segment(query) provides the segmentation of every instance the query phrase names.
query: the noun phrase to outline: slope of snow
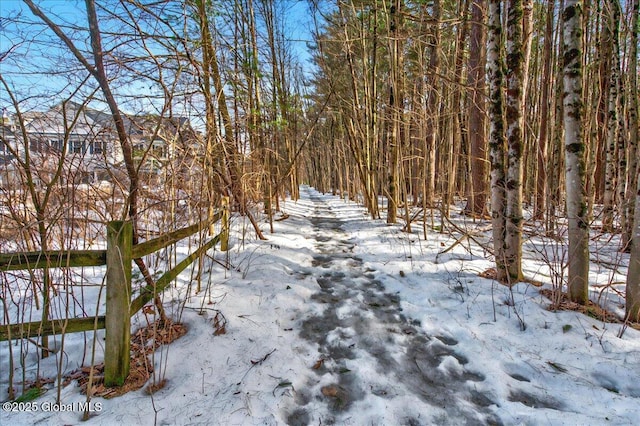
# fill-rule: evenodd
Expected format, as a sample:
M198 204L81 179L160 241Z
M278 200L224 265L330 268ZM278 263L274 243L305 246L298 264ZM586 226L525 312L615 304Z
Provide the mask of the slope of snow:
M302 187L301 200L283 205L288 218L274 223L275 231L267 241L237 241L228 254L216 252L213 257L232 266L228 271L209 260L205 282L211 284L198 294L186 292L192 272L186 271L164 295L167 312L187 325L188 334L155 352L155 380L167 379L164 387L151 396L141 390L111 399L93 398L94 414L86 424L105 425L187 424L222 425L335 424L364 425L417 424L522 424L527 425L636 424L640 413L640 332L630 328L619 338L620 325L604 323L575 312L551 312L545 309L549 302L531 284L521 283L510 289L477 275L493 265L477 245L470 252L468 240L439 255L456 241L450 235L429 231L426 241L380 221L370 221L360 206ZM60 391L66 412L48 412L57 396L55 387L30 405L31 412L0 411L0 424L81 424L80 404L87 399L73 383ZM53 377L61 357L66 372L77 368L82 360L80 335L67 335L64 352L42 362L40 375ZM0 383L4 400L8 381L8 343L0 343ZM545 266L530 260L523 269L545 282ZM226 319L226 334L215 335L215 314L220 311ZM250 225L236 218L236 235L251 234ZM593 269L594 284L606 278ZM27 366L27 377L35 375L34 367ZM147 321L143 316L135 318L141 325Z

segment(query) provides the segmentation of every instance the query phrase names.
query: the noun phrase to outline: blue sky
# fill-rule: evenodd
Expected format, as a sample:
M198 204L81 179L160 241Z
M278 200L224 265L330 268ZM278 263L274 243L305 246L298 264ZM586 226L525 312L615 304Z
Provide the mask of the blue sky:
M0 0L0 53L13 49L11 58L0 63L0 71L22 97L27 98L46 92L51 100L47 106L40 100L40 105L34 106L40 108L58 103L61 96L76 88L79 83L79 77L69 83L66 74L59 77L50 75L50 70L78 65L76 60L70 57L66 49L60 49L54 44L58 41L53 37L50 45L37 45L24 42L23 34L36 34L39 41L51 36L50 30L38 32L38 28L33 25L16 25L13 21L17 15L29 20L33 19L28 7L20 0ZM285 0L283 4L286 15L287 35L296 58L308 74L309 66L304 64L311 58L306 45L312 39L313 17L309 9L309 2L301 0ZM81 27L86 27L85 0L35 0L36 4L57 23L77 24ZM0 85L0 105L11 109L5 88ZM78 44L81 48L87 40L83 35ZM36 71L31 75L25 75L25 70ZM79 72L80 77L87 72ZM114 1L114 6L119 2ZM39 72L40 67L44 72Z

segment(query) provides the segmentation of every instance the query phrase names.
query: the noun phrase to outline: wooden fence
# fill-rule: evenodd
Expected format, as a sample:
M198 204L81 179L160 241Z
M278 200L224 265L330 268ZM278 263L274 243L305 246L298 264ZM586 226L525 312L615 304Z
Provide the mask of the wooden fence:
M165 234L153 239L133 245L132 223L128 221L115 221L107 223L107 250L79 250L36 252L6 253L0 254L0 271L5 271L94 266L106 265L106 311L104 316L77 318L68 318L24 323L0 325L0 341L23 338L44 336L101 329L105 329L105 386L119 386L123 384L129 372L130 352L130 318L162 291L185 269L194 261L219 242L225 250L228 246L229 224L228 203L223 203L223 209L209 220ZM135 299L131 300L132 290L131 280L132 274L132 261L155 252L207 228L222 218L222 230L155 281L155 286L145 285Z

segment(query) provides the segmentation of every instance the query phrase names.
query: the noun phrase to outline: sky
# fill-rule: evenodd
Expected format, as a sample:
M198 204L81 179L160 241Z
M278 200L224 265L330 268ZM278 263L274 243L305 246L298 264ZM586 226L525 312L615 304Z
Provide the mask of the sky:
M76 67L77 61L65 49L61 49L53 42L47 42L45 37L50 37L50 31L41 29L33 25L22 24L17 26L12 22L18 15L30 20L34 19L24 2L13 0L1 0L0 5L0 54L12 50L11 56L0 62L0 70L21 99L32 99L44 93L50 100L48 107L58 103L60 97L72 93L80 83L80 79L70 82L66 79L74 72L66 72L61 76L50 75L54 71L65 69L69 66ZM311 72L308 63L310 57L306 44L311 41L313 22L307 1L284 0L282 10L286 12L284 19L288 39L293 50L293 55L307 74ZM65 22L86 27L86 20L83 1L45 0L35 2L57 22ZM140 100L149 90L148 83L141 82L129 84L122 94L141 93ZM11 109L11 105L4 87L0 87L0 104ZM27 43L23 40L29 37L35 37L46 44ZM82 36L77 42L80 47L86 46L86 37ZM36 105L31 100L31 107L43 108L43 104ZM149 106L136 106L132 108L149 108ZM108 46L108 37L105 37L104 43ZM103 26L102 31L109 30ZM78 78L87 73L82 72Z

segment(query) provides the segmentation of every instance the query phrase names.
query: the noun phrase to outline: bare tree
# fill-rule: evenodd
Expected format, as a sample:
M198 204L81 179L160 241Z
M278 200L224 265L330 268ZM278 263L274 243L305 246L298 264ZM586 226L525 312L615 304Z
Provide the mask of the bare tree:
M522 161L523 149L523 112L525 84L525 74L524 70L525 58L525 52L523 40L523 7L522 0L510 0L508 9L507 34L507 50L506 55L507 77L506 116L508 150L507 155L506 182L506 240L505 257L510 282L516 282L522 279L521 261L522 255L522 227L523 223L522 200L522 187L523 165Z
M622 230L622 246L624 251L631 251L633 234L635 211L640 206L636 203L635 192L637 185L637 175L636 171L639 166L638 155L640 154L638 150L638 136L639 132L638 105L639 100L638 87L638 35L640 18L639 17L639 0L633 0L629 11L630 21L629 29L628 80L628 119L626 120L628 132L628 159L626 179L626 193L624 202L622 215L625 219L625 225Z
M397 212L399 197L399 175L401 146L402 112L404 108L404 103L402 86L403 66L402 58L403 54L400 36L401 27L403 22L402 15L404 13L402 0L395 0L389 9L389 56L390 62L389 85L389 110L387 126L388 132L387 143L389 159L389 169L387 177L387 196L388 200L387 223L395 223L397 219Z
M540 102L540 127L536 155L536 179L535 206L534 217L538 219L542 219L546 210L547 186L547 167L548 155L552 125L550 117L552 113L552 98L551 94L552 82L554 11L554 2L548 2L546 12L543 53L543 65Z
M620 89L620 57L619 40L620 12L618 0L608 0L604 2L605 8L605 32L608 36L606 40L611 60L608 93L607 131L605 152L606 151L605 167L603 213L602 223L604 232L612 232L614 228L614 216L616 200L616 184L620 184L617 174L617 157L624 154L618 150L618 139L620 135L619 121Z
M566 167L565 171L567 184L566 188L567 212L569 227L568 287L570 300L586 305L588 299L589 245L589 229L587 201L585 191L585 144L583 138L583 102L582 98L583 88L582 56L583 52L582 40L583 22L583 5L581 0L566 0L563 11L564 33L563 45L564 63L563 75L564 85L564 114Z
M426 176L424 194L424 203L425 207L433 205L436 186L435 182L436 172L436 144L438 133L438 105L440 89L438 75L440 71L441 41L440 21L441 19L441 1L435 0L432 5L431 19L434 24L432 27L431 41L428 48L429 52L429 62L427 78L428 79L426 108L424 170L425 168Z
M630 105L629 110L630 142L635 148L635 166L629 171L633 178L629 181L634 184L635 194L630 193L628 197L629 208L626 213L633 212L633 225L629 239L631 251L626 287L626 316L632 321L640 321L640 169L637 157L640 152L637 148L638 140L638 97L637 74L637 57L640 5L640 0L633 0L631 10L630 41L631 45L629 67L630 71ZM628 221L631 222L631 216Z
M483 216L486 211L487 189L487 169L486 109L485 76L486 54L486 0L474 0L471 6L471 17L468 68L468 80L472 90L468 103L469 112L468 125L470 152L471 181L467 191L468 197L464 211L469 214Z
M218 62L216 46L214 40L214 35L210 28L209 15L211 11L204 0L193 0L193 6L198 15L198 22L201 38L204 59L202 66L206 80L212 79L215 96L211 97L209 101L214 101L218 108L217 113L221 119L223 132L222 137L224 142L220 145L222 150L227 174L220 174L227 191L232 195L240 213L247 216L252 224L259 238L266 239L253 215L248 208L246 194L241 182L242 176L235 135L233 124L227 103L227 98L224 90L224 86ZM206 121L211 124L216 121L209 117Z
M489 91L489 117L490 127L489 152L491 167L491 208L493 241L498 280L504 282L508 276L505 257L506 231L505 215L506 201L505 172L505 160L506 142L504 108L504 99L502 89L504 81L502 47L502 25L501 21L502 9L500 0L489 0L488 21L488 37L487 60Z

